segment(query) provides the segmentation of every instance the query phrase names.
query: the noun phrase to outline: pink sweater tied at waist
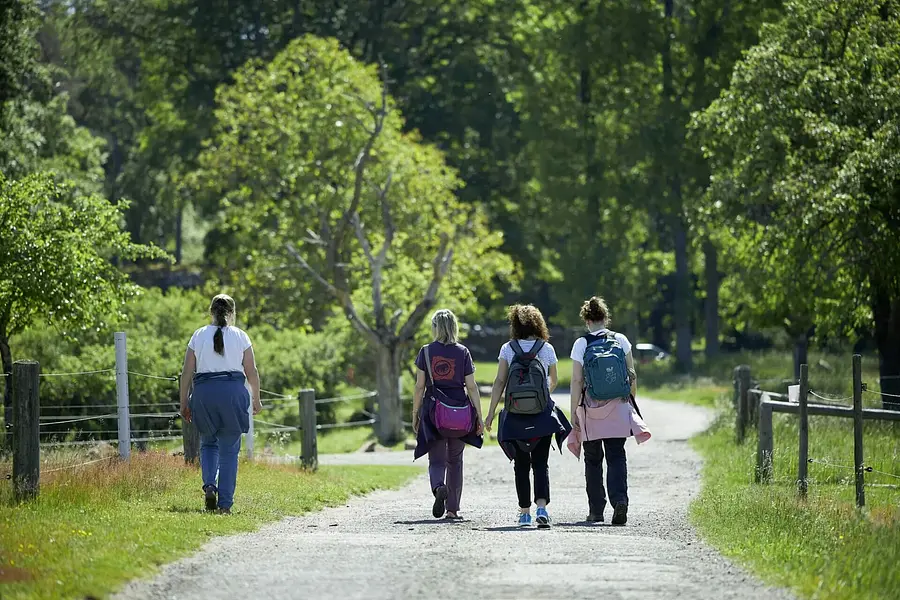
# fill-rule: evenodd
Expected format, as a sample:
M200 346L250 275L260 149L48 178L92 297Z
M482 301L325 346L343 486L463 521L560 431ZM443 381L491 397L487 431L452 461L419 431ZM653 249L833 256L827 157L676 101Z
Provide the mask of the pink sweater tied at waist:
M594 406L587 407L587 419L584 404L580 404L576 409L577 423L567 439L567 447L575 456L580 458L581 444L586 441L613 438L626 438L633 435L639 445L651 439L650 430L635 409L633 404L627 399L622 398L598 403Z

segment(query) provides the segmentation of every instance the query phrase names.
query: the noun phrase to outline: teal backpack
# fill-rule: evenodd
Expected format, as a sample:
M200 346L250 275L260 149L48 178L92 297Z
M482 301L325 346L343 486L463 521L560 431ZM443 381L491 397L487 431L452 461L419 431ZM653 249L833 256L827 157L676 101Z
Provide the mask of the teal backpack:
M608 331L603 335L594 335L590 334L583 336L587 343L584 355L583 364L587 392L593 400L610 400L616 398L628 398L630 394L630 383L626 363L625 352L612 331Z

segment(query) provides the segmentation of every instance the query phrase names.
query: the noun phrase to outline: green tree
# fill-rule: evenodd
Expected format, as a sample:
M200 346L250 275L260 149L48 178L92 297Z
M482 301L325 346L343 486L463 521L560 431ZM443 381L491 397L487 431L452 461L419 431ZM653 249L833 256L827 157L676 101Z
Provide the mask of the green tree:
M8 0L0 5L0 71L0 173L11 179L17 179L33 172L42 171L52 173L62 180L71 181L81 192L88 193L100 190L103 180L103 140L92 135L87 129L77 126L73 118L67 114L68 96L64 93L56 93L53 83L52 69L40 62L40 47L36 38L41 25L41 17L37 3L30 0Z
M199 193L221 196L225 209L222 227L241 245L260 241L269 265L281 266L285 277L315 282L333 298L374 356L379 396L378 438L387 445L400 439L403 429L398 384L402 363L428 311L440 301L465 309L474 306L476 285L480 294L490 294L493 281L512 277L510 261L496 250L503 238L488 229L478 208L461 204L454 193L461 183L436 148L422 144L415 133L403 133L403 121L374 68L360 63L334 41L307 36L294 41L270 63L251 62L234 74L235 84L219 89L214 135L200 159L201 169L197 176Z
M743 272L732 284L757 301L747 302L747 312L760 318L773 315L830 333L850 333L856 327L874 325L881 363L882 391L900 394L900 299L900 133L900 45L900 3L894 1L850 0L838 3L821 0L794 0L788 4L785 19L764 28L760 41L735 70L731 88L696 119L713 169L710 189L700 212L702 218L728 231L733 259ZM761 281L766 283L763 299L756 296Z
M13 357L9 338L34 322L45 321L64 329L87 328L119 305L136 290L124 274L109 261L115 257L121 261L165 256L159 249L132 244L120 229L121 209L113 206L100 196L73 193L70 186L58 183L52 175L34 174L14 182L0 175L0 220L4 233L0 240L0 352L4 373L11 373ZM6 424L11 421L10 389L7 385L4 399Z

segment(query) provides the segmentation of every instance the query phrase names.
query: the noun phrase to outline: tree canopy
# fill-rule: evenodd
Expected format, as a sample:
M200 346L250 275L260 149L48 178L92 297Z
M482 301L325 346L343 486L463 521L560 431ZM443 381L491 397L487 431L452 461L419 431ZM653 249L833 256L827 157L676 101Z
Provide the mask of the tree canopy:
M746 315L762 325L780 321L800 335L815 324L821 332L841 335L870 326L880 305L900 295L900 144L900 44L900 4L893 2L798 0L789 3L784 19L764 27L760 41L736 68L730 88L695 120L712 170L711 185L697 212L700 219L723 231L722 239L733 265L752 276L733 279L730 286Z

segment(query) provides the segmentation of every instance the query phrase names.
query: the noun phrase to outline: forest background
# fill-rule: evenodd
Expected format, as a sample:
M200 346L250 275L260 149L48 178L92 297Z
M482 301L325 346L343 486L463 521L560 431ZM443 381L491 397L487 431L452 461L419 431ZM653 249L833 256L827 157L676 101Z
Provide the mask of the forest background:
M15 358L39 358L46 372L87 370L112 365L112 331L128 330L132 363L139 371L177 375L186 339L205 319L207 298L224 289L237 298L240 322L255 340L265 385L282 394L309 386L326 395L347 384L377 389L382 403L378 435L387 444L402 437L401 379L418 344L428 339L428 311L443 305L459 313L470 342L502 325L505 305L531 301L545 313L560 340L577 327L580 302L596 293L608 299L618 330L673 352L672 370L685 374L719 353L738 349L790 348L798 366L812 347L878 355L881 391L900 395L900 1L456 0L211 1L189 0L0 0L0 350L5 374ZM110 380L88 378L46 386L54 404L78 406L112 391ZM171 401L171 391L142 380L132 394L156 402ZM494 359L492 346L477 358Z

